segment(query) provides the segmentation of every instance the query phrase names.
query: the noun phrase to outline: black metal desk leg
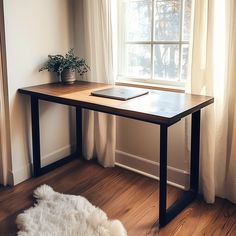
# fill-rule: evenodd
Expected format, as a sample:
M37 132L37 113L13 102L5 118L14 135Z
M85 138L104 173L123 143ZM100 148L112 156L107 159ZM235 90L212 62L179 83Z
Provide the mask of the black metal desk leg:
M199 150L200 144L199 146L200 140L200 110L192 114L192 118L191 137L191 158L190 177L190 188L195 194L196 195L198 194L198 190L199 174Z
M78 156L82 156L82 111L81 107L76 107L76 152Z
M31 110L32 128L32 137L33 155L33 175L36 177L40 175L41 164L40 155L40 137L39 118L39 109L38 98L31 96Z
M183 194L180 198L167 209L166 206L166 197L167 175L167 126L161 124L160 147L160 192L159 219L159 223L160 227L164 226L170 221L178 214L189 204L195 199L198 193L199 164L199 160L200 126L200 110L192 114L191 140L191 156L190 179L190 189Z
M39 100L37 97L31 96L31 108L32 130L32 135L33 157L33 176L37 177L65 164L81 155L82 153L82 111L80 107L76 107L76 148L75 152L52 163L45 166L41 167L41 161L40 144L40 140L39 107Z
M159 225L162 226L166 224L166 202L167 182L167 149L168 131L167 126L162 124L160 127L160 179L159 198Z

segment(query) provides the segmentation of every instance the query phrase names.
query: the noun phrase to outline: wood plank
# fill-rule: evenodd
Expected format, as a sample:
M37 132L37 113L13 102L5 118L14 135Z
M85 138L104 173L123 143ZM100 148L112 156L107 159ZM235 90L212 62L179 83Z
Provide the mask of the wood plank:
M159 230L156 223L158 216L157 205L158 207L158 190L159 186L157 181L117 167L113 168L104 168L93 162L84 162L80 160L76 160L49 173L37 178L33 178L13 187L2 188L0 192L0 235L15 235L17 231L15 221L17 215L33 205L35 201L32 195L34 189L43 184L47 184L53 187L57 191L64 193L84 196L93 204L104 210L110 218L117 218L122 221L128 231L128 236L143 236L147 235L152 236L163 236L176 235L181 236L192 235L196 236L209 235L219 236L236 235L236 205L221 199L217 199L215 204L206 204L200 197L192 203L165 227ZM168 186L168 203L170 204L174 201L181 195L182 191L171 186ZM87 173L93 173L92 175Z

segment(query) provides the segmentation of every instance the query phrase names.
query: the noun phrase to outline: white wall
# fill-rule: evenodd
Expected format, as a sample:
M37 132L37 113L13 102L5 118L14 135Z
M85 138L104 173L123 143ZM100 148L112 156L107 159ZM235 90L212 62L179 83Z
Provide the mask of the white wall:
M8 79L10 117L10 126L12 161L12 169L9 171L12 176L14 184L18 183L30 177L30 158L32 157L31 140L30 108L29 97L17 94L17 89L23 87L45 83L56 80L47 72L38 72L39 68L46 59L48 54L65 53L71 47L73 47L73 29L72 5L70 0L22 0L14 1L4 0L5 29ZM41 123L41 135L42 157L54 158L68 153L70 149L69 144L74 139L69 134L70 124L71 122L68 108L64 106L45 103L40 103ZM49 161L44 160L45 163Z

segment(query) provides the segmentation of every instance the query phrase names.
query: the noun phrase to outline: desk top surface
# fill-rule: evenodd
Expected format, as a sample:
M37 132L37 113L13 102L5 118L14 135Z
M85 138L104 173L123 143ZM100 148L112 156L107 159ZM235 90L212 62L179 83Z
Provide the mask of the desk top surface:
M149 93L145 95L125 101L118 100L107 98L92 96L90 92L102 89L122 86L110 85L100 83L80 82L76 82L75 84L69 85L65 85L58 83L46 84L19 89L20 93L36 97L40 99L71 105L77 105L85 108L108 113L136 119L159 124L169 124L174 123L185 116L197 111L206 106L214 102L214 98L206 96L194 95L189 94L156 90L149 90Z

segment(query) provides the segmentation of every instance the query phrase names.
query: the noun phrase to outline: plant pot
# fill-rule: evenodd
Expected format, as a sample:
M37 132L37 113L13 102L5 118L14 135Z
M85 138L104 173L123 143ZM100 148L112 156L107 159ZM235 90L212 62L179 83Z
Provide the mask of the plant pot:
M70 69L64 69L61 74L61 82L65 84L71 84L75 83L76 79L76 75L75 71L74 71Z

